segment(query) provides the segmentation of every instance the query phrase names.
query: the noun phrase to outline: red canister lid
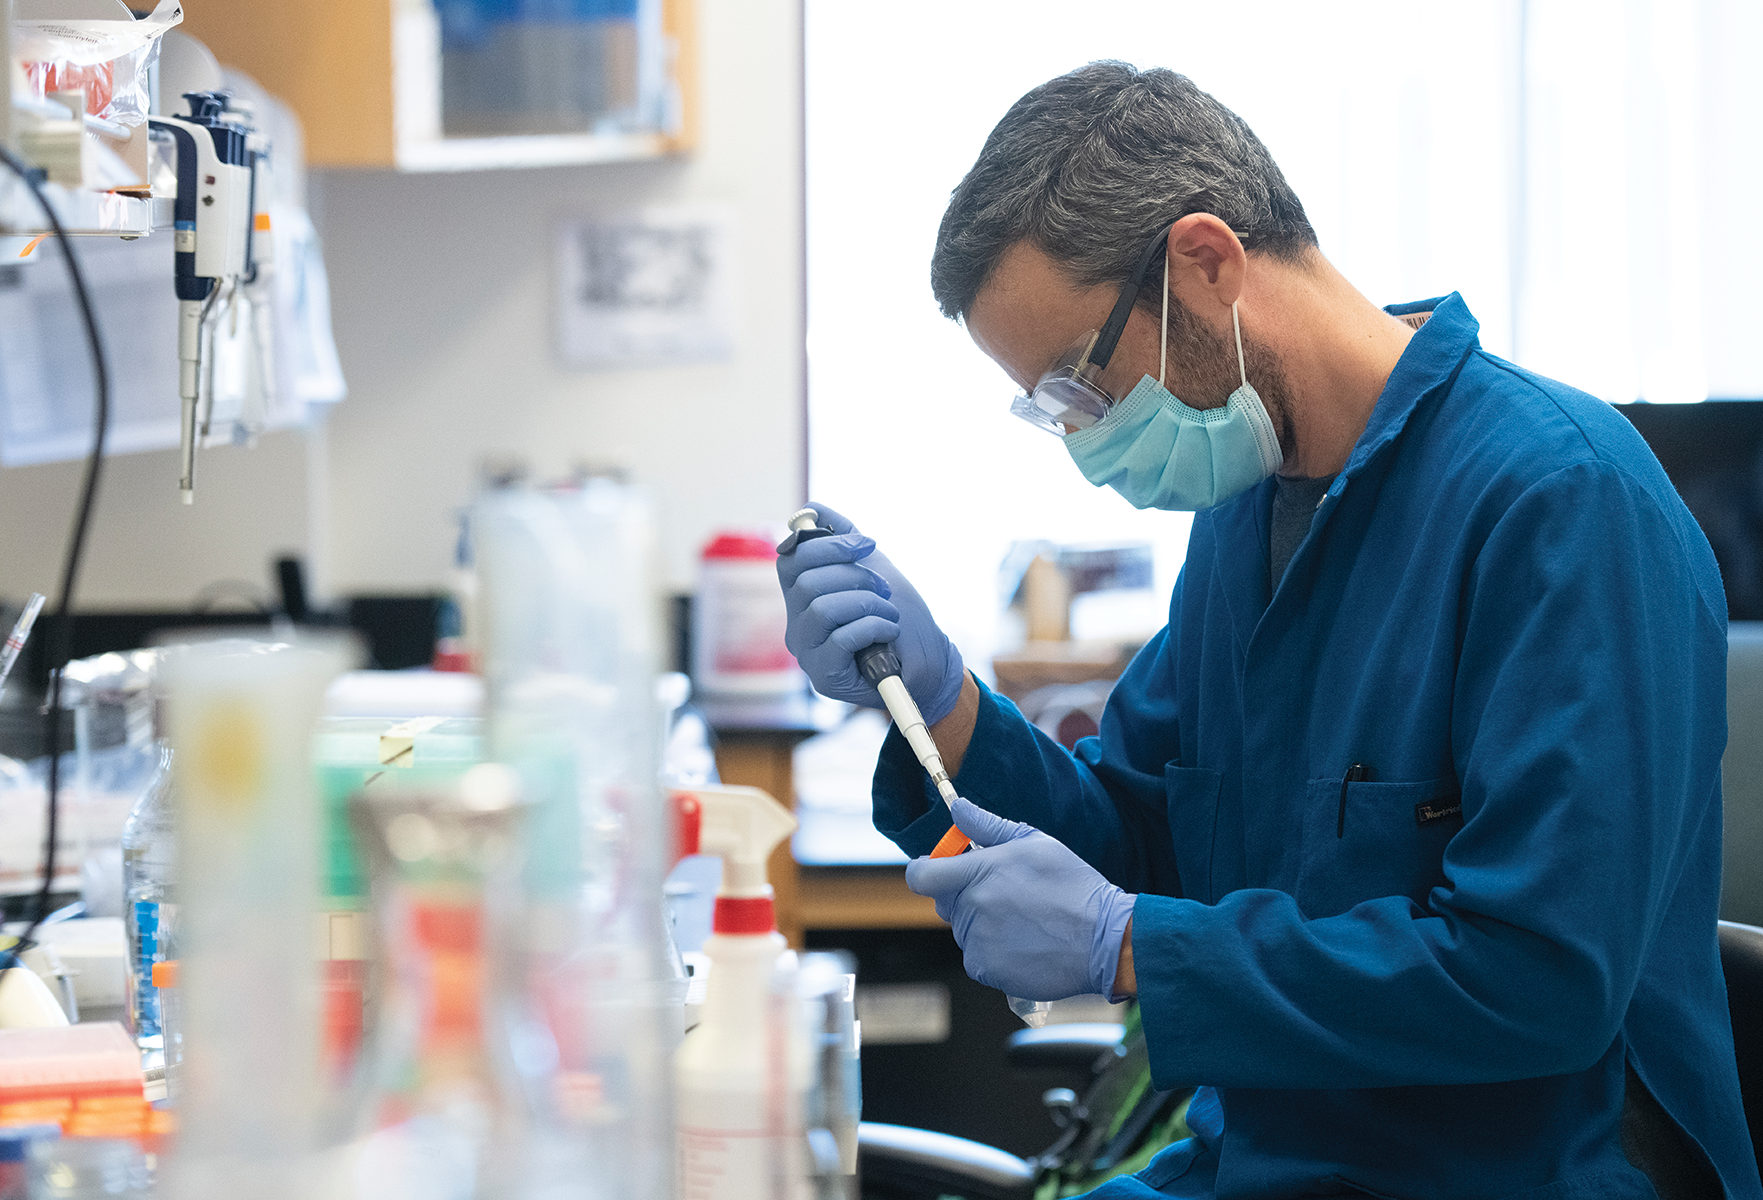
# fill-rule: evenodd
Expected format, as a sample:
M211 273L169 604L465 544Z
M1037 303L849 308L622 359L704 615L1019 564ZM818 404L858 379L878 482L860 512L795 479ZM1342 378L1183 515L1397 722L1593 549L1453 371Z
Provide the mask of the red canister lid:
M701 554L703 559L774 561L777 556L774 543L762 535L750 532L724 531L715 536L706 546Z

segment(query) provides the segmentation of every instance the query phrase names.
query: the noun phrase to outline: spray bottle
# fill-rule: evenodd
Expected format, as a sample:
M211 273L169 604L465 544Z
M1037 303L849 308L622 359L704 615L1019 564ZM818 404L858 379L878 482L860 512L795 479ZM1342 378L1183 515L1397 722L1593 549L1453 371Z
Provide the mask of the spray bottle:
M681 852L721 855L724 869L715 905L713 932L702 948L712 962L700 1024L687 1034L676 1059L680 1195L699 1200L795 1200L808 1196L808 1169L803 1114L812 1068L806 1028L794 984L794 961L776 927L765 862L773 849L796 829L796 819L772 797L755 788L724 787L697 789L681 799Z

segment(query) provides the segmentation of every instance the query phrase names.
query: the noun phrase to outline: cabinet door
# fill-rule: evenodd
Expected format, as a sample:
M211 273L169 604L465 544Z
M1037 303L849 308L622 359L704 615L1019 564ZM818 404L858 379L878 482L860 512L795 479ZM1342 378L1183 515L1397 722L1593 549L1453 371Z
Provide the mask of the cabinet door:
M316 167L389 167L417 171L528 167L657 157L690 148L696 128L694 0L568 0L541 4L520 0L316 0L293 6L279 0L209 0L187 8L183 29L206 43L223 63L244 70L294 109L304 125L307 161Z

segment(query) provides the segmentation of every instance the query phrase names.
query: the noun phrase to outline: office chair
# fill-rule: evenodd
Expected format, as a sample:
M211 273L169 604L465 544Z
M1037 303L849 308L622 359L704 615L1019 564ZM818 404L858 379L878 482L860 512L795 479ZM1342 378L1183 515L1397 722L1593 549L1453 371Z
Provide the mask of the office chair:
M1732 622L1728 628L1727 716L1729 733L1722 765L1723 819L1723 868L1720 916L1727 920L1763 927L1763 622Z
M1159 1093L1151 1087L1143 1034L1135 1006L1126 1025L1059 1025L1013 1034L1007 1052L1011 1064L1022 1069L1090 1064L1093 1076L1081 1099L1068 1089L1052 1089L1043 1098L1064 1132L1048 1150L1029 1160L967 1139L901 1126L864 1122L859 1129L859 1169L863 1200L930 1200L947 1195L973 1200L1031 1200L1049 1177L1060 1179L1054 1195L1065 1196L1094 1187L1107 1178L1140 1169L1159 1148L1189 1134L1183 1118L1191 1088ZM1721 920L1718 929L1719 951L1727 988L1741 1092L1753 1146L1763 1171L1763 928Z
M902 1126L865 1122L859 1126L859 1171L863 1200L929 1200L952 1195L971 1200L1029 1200L1051 1180L1057 1180L1053 1195L1064 1196L1086 1191L1113 1176L1141 1169L1158 1149L1189 1134L1183 1117L1192 1088L1159 1091L1152 1086L1144 1037L1135 1005L1124 1024L1068 1024L1021 1030L1011 1036L1006 1053L1011 1066L1024 1070L1089 1067L1092 1075L1081 1096L1067 1088L1050 1089L1042 1098L1061 1134L1048 1149L1027 1160L968 1139Z
M1763 1171L1763 928L1721 920L1718 933L1721 962L1726 981L1740 1085L1746 1117L1759 1165Z

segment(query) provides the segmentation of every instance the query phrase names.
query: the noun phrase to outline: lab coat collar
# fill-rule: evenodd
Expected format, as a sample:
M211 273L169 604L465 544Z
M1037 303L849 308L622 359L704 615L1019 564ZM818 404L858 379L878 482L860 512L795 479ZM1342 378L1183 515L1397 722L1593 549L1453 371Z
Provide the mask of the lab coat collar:
M1479 324L1457 292L1422 302L1387 306L1385 311L1400 317L1431 310L1431 317L1417 329L1390 376L1345 467L1328 490L1328 497L1338 497L1349 481L1398 436L1422 400L1449 385L1468 356L1478 345Z
M1444 297L1386 308L1392 315L1406 316L1430 310L1431 316L1415 333L1392 372L1347 463L1331 485L1313 521L1307 544L1329 522L1348 483L1394 442L1423 400L1446 391L1477 344L1479 325L1457 292ZM1213 524L1219 553L1216 568L1229 581L1223 589L1241 651L1245 651L1271 601L1272 587L1268 575L1271 502L1276 483L1271 477L1257 487L1203 513ZM1255 548L1256 553L1222 552L1224 548Z

